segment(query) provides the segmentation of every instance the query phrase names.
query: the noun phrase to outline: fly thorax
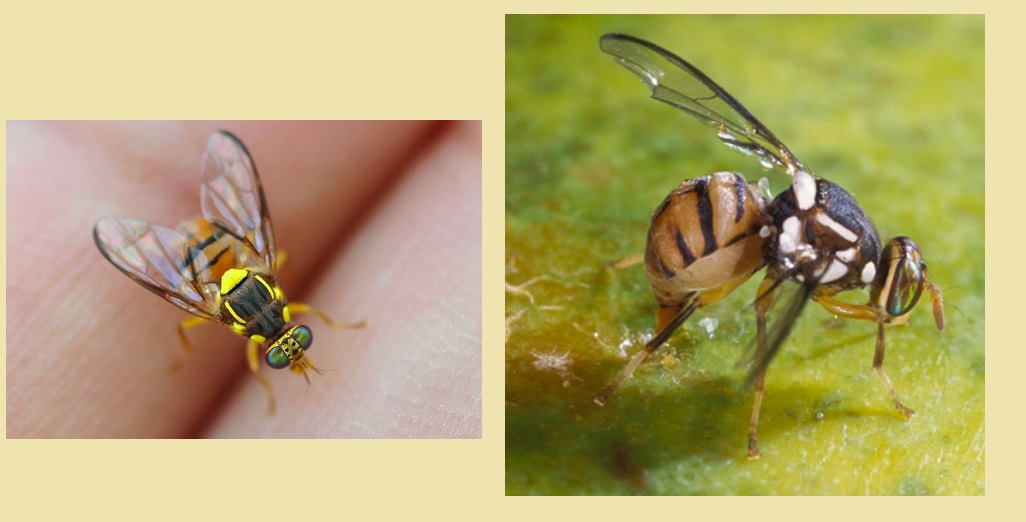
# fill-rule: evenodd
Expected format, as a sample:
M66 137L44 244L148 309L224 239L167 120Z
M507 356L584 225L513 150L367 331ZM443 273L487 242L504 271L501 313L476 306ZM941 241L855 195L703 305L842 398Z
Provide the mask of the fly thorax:
M777 229L775 247L768 254L778 269L800 280L814 280L819 284L831 286L836 290L860 287L875 281L880 248L878 236L872 222L850 194L834 183L812 177L809 173L797 172L791 186L773 201L768 210Z

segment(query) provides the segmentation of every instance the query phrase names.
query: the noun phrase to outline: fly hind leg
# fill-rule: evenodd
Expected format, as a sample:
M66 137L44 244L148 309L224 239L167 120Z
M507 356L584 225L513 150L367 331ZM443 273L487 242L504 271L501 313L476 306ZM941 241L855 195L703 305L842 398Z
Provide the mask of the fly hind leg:
M746 281L748 277L744 277L729 281L715 288L698 293L694 292L687 294L681 299L681 303L673 305L660 305L657 314L657 322L656 335L646 343L645 347L633 356L613 381L593 398L594 402L601 406L605 405L614 391L652 354L659 349L670 336L698 309L720 300Z
M688 298L686 305L674 306L659 306L657 335L632 357L612 382L596 395L593 399L596 404L603 406L607 403L613 392L628 378L632 375L633 371L661 346L664 341L693 313L697 306L697 302L693 295Z

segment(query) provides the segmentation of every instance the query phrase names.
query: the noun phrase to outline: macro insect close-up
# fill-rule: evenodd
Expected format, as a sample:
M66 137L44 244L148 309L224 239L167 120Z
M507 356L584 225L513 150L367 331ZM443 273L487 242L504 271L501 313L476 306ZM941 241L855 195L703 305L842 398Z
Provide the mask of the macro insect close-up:
M320 311L308 305L287 302L277 282L276 269L285 256L276 251L273 227L257 169L244 144L228 131L217 131L209 137L203 159L203 179L200 190L204 218L185 222L173 229L132 218L105 218L94 226L94 239L102 255L120 270L145 288L196 317L182 321L178 332L186 352L192 352L185 330L207 322L221 323L236 333L248 338L247 357L249 368L267 392L271 414L276 409L271 383L259 373L260 359L274 369L287 368L309 381L308 371L320 372L306 353L312 347L313 335L309 327L291 323L292 313L314 313L332 327L359 328L364 324L336 324ZM261 346L266 346L261 355L258 351Z
M9 124L10 243L8 299L8 438L456 438L480 436L481 163L479 122L376 120L252 121L28 121ZM40 285L40 252L63 252L45 267L45 285Z
M917 244L908 237L898 236L882 247L874 224L850 194L832 182L813 176L790 150L736 99L693 65L657 45L629 35L607 34L601 38L601 48L650 87L653 98L675 107L717 130L717 137L730 148L759 159L764 166L778 168L793 177L789 188L770 201L740 174L724 172L685 181L666 198L653 215L644 258L645 270L659 305L656 335L638 352L611 383L594 398L603 406L621 383L696 311L725 297L763 267L768 271L754 300L757 326L755 354L748 380L756 389L749 429L748 458L758 458L757 425L765 387L766 371L810 298L838 317L875 321L877 325L876 351L872 364L894 405L906 420L915 413L901 402L883 366L885 351L885 325L904 324L925 290L931 297L937 330L945 327L941 290L927 278L927 267ZM798 280L800 287L769 325L767 316L784 282ZM868 286L870 290L869 304L853 304L834 298L837 293Z
M510 494L787 494L980 494L983 490L984 423L983 96L982 19L962 16L523 16L507 17L506 120L506 480Z

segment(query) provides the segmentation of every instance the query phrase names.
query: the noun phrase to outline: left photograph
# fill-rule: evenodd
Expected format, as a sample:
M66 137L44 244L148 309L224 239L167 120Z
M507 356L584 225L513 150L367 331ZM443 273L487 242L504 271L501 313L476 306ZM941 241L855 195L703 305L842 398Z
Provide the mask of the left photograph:
M481 122L339 122L8 122L7 438L480 438L481 432Z

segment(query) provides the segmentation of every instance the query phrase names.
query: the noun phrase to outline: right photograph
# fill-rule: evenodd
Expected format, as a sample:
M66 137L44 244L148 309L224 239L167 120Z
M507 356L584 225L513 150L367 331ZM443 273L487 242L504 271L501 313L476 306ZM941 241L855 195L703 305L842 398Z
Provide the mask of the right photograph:
M981 495L985 493L984 19L983 15L851 16L684 15L606 16L507 15L506 20L506 240L505 267L506 495Z

